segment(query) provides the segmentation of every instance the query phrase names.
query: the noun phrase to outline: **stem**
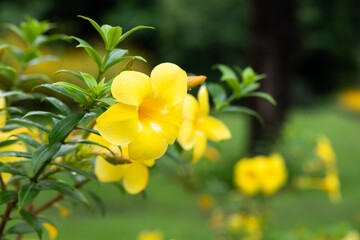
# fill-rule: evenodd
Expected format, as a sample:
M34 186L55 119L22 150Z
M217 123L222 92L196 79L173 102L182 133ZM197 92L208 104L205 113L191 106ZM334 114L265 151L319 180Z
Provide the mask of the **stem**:
M0 175L0 180L1 188L3 191L6 190L6 186L4 182L1 173Z
M106 62L108 61L109 57L111 51L110 50L106 50L106 54L105 55L102 63L102 67L100 68L99 69L98 75L96 80L98 81L96 82L99 82L101 78L105 71L101 68L105 67Z
M43 205L33 212L34 215L37 215L47 209L51 207L52 207L53 204L62 199L63 199L64 195L65 194L58 194L58 195ZM87 179L82 181L81 181L76 184L75 185L74 187L78 189L79 188L80 188L90 180Z
M37 182L38 178L49 163L51 162L52 158L48 159L44 162L43 163L40 167L36 172L33 177L30 178L30 182L31 181L35 183Z
M0 226L0 237L1 239L4 235L4 232L3 234L7 221L10 220L10 214L12 210L16 204L17 200L12 200L7 203L7 207L6 207L4 215L2 216L2 220Z

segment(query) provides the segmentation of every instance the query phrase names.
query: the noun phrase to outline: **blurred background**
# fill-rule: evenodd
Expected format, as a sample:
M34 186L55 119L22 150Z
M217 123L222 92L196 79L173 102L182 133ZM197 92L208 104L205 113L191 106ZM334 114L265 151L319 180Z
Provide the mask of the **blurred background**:
M84 38L90 43L101 48L100 37L88 22L75 16L80 15L89 17L101 24L108 24L128 30L138 25L154 26L156 30L142 30L130 36L125 43L132 55L141 55L149 61L147 65L139 63L134 67L146 72L161 62L174 62L190 73L208 76L208 82L220 80L220 73L212 69L212 65L220 63L243 68L250 66L258 73L265 73L268 77L261 82L262 90L273 95L278 103L275 107L264 100L252 99L237 103L248 105L260 113L266 122L263 127L254 119L238 114L224 114L220 116L232 131L233 138L221 144L222 156L221 161L214 163L206 162L199 164L199 168L205 168L208 173L232 186L232 165L245 155L271 153L279 143L279 139L284 139L284 129L294 129L301 135L326 135L330 140L337 156L342 193L342 201L333 206L328 200L325 193L313 191L306 191L294 194L283 193L280 197L270 199L269 206L272 220L263 239L280 239L278 234L296 227L310 227L318 229L345 223L360 231L360 192L358 188L360 163L360 124L359 111L360 99L357 91L360 81L360 1L351 0L303 1L287 0L270 1L252 0L171 0L136 0L128 1L104 0L100 2L85 1L11 0L1 0L0 5L0 23L20 23L27 16L56 23L56 29L52 31ZM134 239L142 229L160 229L167 239L217 239L201 212L197 209L197 198L165 175L153 173L148 187L146 200L140 195L132 196L120 194L111 184L100 188L93 186L94 190L102 192L108 209L105 218L96 213L92 215L83 209L78 209L67 218L55 220L60 230L58 239ZM83 49L75 49L74 43L58 43L50 46L52 50L66 56L61 62L46 69L51 74L61 67L77 71L90 71L95 66L85 57ZM1 38L13 39L2 29ZM48 212L56 216L56 212Z

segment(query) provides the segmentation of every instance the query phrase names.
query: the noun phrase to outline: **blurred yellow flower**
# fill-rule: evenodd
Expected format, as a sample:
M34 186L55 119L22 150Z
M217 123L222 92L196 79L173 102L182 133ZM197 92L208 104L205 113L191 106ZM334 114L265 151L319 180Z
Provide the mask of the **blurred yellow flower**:
M328 138L324 136L323 136L318 139L316 147L316 153L319 158L326 164L334 164L336 160L336 157L333 150L330 142Z
M203 194L199 196L198 199L197 203L200 209L204 211L206 211L210 209L212 207L214 200L212 196L208 194Z
M57 231L56 227L51 224L47 223L42 223L43 226L47 231L49 235L49 240L55 240L58 234L58 229Z
M352 230L348 232L347 233L341 240L360 240L360 237L358 232L354 230Z
M320 189L321 189L327 193L331 201L331 202L336 203L340 201L341 199L340 187L340 183L338 175L336 171L329 171L328 173L327 171L325 178L320 181Z
M243 213L235 213L228 217L227 222L227 228L231 233L236 234L241 234L245 235L246 238L241 238L243 239L254 240L261 239L262 234L261 225L261 220L260 218L256 216Z
M192 95L188 94L185 99L184 106L183 120L179 130L178 139L181 146L186 150L194 149L193 152L193 163L197 162L204 153L206 148L207 143L207 139L214 141L218 141L227 139L231 138L231 134L228 128L219 120L213 117L209 116L209 105L208 92L205 86L203 85L199 88L198 97L198 102Z
M360 89L348 89L350 90L346 90L340 93L339 98L340 104L346 109L350 111L360 111Z
M234 182L237 187L244 193L248 195L252 195L258 193L260 191L266 195L270 195L277 191L282 185L284 185L287 179L287 173L284 161L281 155L275 153L268 157L264 156L257 156L253 158L245 158L236 163L234 170Z
M127 164L121 164L115 165L111 164L105 160L103 156L99 155L96 160L95 165L95 174L101 182L114 182L123 179L123 184L126 191L131 194L136 194L144 190L148 182L149 178L149 171L147 167L154 166L154 160L148 160L140 162L129 159L128 148L126 145L121 146L122 154L117 146L113 145L100 136L95 134L90 134L88 139L94 141L103 145L111 149L117 155L127 159L131 162ZM101 153L110 154L106 149L98 147L96 150Z
M64 218L68 216L69 212L69 210L60 204L58 203L54 203L52 206L58 209L61 217Z
M204 154L204 157L208 160L212 162L217 162L219 161L221 156L219 151L215 148L211 147L207 147Z
M4 127L5 126L6 118L6 112L5 110L1 110L2 109L6 107L6 105L5 98L3 97L1 98L0 98L0 128ZM2 92L0 89L0 94L2 94Z
M129 157L134 160L141 161L160 158L166 151L169 144L173 144L176 138L180 126L184 100L186 95L187 87L187 77L186 72L176 65L169 63L164 63L155 67L151 73L151 77L139 72L133 71L125 71L119 74L114 80L111 88L112 94L118 102L104 112L97 120L97 126L100 133L107 141L115 145L128 145Z
M142 231L138 236L137 240L163 240L163 236L162 232L158 230L150 231L144 230L146 231Z

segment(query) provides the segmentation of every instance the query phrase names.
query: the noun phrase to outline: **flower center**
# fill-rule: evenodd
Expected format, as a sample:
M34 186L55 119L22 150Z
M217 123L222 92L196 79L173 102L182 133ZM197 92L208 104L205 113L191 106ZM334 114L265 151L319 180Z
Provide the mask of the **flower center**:
M157 120L155 119L161 120L162 117L161 104L153 98L147 98L141 103L139 107L138 112L139 119L141 124L147 124L157 122Z

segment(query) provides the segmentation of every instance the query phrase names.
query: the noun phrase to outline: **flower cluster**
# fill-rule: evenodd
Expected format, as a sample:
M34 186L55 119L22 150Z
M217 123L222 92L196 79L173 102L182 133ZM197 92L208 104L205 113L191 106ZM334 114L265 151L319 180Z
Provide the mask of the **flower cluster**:
M269 156L257 156L253 158L244 158L237 162L234 168L234 182L237 187L244 193L248 195L253 195L259 192L261 192L266 195L270 195L274 193L282 186L286 183L287 177L287 173L285 164L283 159L281 155L277 154L273 154Z

